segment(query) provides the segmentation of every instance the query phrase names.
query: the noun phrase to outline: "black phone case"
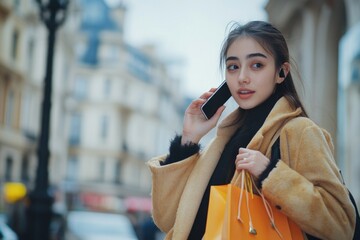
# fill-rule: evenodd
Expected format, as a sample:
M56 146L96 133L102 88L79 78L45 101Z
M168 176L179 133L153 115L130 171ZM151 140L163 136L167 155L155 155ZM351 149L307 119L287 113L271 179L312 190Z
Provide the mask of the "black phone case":
M225 80L217 89L207 100L201 107L201 110L204 115L207 119L209 119L215 114L219 107L220 107L225 104L227 100L231 97L231 93Z

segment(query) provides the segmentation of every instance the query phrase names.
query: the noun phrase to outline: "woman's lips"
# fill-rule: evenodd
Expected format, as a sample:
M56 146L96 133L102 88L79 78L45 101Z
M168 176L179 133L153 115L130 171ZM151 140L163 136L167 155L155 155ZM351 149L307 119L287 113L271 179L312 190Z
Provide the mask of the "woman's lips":
M241 98L239 99L247 99L251 97L251 96L256 92L251 90L245 89L241 89L243 90L240 90L237 92L239 97Z

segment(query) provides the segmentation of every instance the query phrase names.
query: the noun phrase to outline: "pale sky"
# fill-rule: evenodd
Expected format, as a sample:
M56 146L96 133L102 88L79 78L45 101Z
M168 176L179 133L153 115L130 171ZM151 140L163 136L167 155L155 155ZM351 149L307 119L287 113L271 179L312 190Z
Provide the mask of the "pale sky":
M168 63L177 62L172 69L179 65L179 67L175 73L179 78L183 80L183 87L189 97L197 97L203 92L218 85L223 80L219 67L219 56L221 45L226 35L227 25L232 21L237 21L241 23L245 23L252 20L267 20L267 15L264 8L268 0L127 0L123 1L127 7L127 11L125 19L125 40L130 44L136 47L151 43L155 45L160 57ZM110 2L119 0L107 0Z

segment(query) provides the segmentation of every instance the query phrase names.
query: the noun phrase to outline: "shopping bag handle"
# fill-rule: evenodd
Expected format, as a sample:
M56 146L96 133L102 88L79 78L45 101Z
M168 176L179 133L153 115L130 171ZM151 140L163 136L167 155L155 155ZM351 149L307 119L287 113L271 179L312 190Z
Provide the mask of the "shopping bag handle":
M270 223L273 228L277 233L282 240L284 238L283 237L276 225L274 215L269 202L266 199L263 194L258 188L255 183L252 175L247 171L243 169L243 170L240 171L239 175L235 180L234 184L240 188L240 195L239 199L238 206L237 220L243 223L243 221L241 217L241 206L244 190L245 192L246 205L249 221L249 233L255 235L257 234L256 228L253 224L249 205L249 194L251 194L252 199L253 197L253 187L254 187L256 191L260 196L263 202L266 211L269 218Z

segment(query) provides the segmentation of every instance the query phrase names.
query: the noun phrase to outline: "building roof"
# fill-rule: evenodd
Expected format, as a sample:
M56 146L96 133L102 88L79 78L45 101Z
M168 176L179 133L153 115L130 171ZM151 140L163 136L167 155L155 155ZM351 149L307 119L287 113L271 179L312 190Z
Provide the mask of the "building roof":
M86 51L80 60L84 63L91 65L97 65L98 61L98 53L97 55L99 44L99 36L102 31L107 31L122 32L122 26L118 25L111 16L112 9L106 4L104 0L81 0L82 16L80 28L80 31L88 33L88 39Z

